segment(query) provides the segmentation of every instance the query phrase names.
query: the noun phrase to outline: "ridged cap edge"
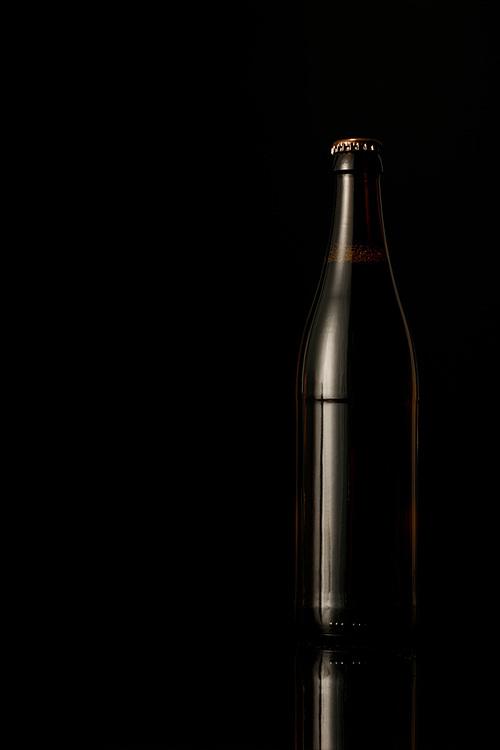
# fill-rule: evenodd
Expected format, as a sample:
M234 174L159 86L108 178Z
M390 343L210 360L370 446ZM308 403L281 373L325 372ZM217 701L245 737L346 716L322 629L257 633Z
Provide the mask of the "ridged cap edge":
M364 151L380 153L382 149L382 143L376 139L358 138L351 138L349 139L344 139L335 141L331 149L332 155L338 153L356 151Z

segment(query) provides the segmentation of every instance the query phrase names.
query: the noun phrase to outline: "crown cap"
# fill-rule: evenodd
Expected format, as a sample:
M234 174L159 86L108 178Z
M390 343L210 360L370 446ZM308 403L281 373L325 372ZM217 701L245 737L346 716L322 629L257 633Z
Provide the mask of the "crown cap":
M380 174L383 170L380 154L382 150L382 144L379 140L367 138L349 138L335 141L330 151L334 157L333 168L335 172L373 172Z

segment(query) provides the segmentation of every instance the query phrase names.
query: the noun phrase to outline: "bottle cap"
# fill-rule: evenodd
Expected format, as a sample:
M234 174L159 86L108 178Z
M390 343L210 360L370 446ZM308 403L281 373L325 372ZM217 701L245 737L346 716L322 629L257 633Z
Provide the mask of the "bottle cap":
M382 149L382 143L376 139L362 138L349 138L351 139L336 140L333 145L331 151L332 154L341 152L360 151L367 151L379 153Z
M331 152L334 157L333 168L335 172L374 172L380 174L383 169L380 154L382 150L382 144L379 140L367 138L350 138L335 141L332 147Z

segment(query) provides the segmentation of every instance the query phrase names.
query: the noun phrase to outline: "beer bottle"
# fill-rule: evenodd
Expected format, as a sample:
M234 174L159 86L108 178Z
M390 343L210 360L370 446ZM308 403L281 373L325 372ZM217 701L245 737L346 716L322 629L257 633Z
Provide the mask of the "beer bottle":
M332 149L336 195L331 232L317 293L303 334L297 374L296 617L300 635L345 641L384 641L410 637L416 630L416 549L417 417L418 391L416 366L411 338L395 284L384 231L381 197L381 143L373 139L354 138L335 142Z

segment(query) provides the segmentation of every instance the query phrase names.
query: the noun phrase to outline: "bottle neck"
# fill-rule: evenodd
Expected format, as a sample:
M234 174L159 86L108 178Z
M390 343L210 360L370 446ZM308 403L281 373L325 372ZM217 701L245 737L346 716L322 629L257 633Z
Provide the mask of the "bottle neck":
M379 174L368 172L337 172L336 177L336 198L330 242L326 262L376 263L387 262L388 258L382 212Z

